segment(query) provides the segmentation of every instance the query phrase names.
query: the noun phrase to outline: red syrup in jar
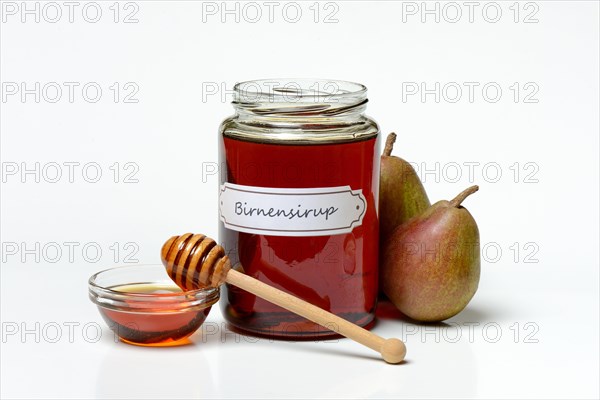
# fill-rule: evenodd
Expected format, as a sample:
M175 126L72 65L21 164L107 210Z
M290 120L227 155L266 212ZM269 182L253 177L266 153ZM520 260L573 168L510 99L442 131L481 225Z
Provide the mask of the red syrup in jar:
M374 323L378 284L378 214L379 134L368 137L332 143L302 144L247 141L221 135L220 154L227 171L226 182L250 187L273 188L323 188L348 186L353 190L361 190L366 204L362 223L347 233L296 237L241 232L228 228L220 221L220 240L234 265L241 265L245 273L263 282L296 296L361 326L370 328ZM301 339L331 336L333 332L231 285L223 285L221 306L224 316L233 327L246 332L273 337Z

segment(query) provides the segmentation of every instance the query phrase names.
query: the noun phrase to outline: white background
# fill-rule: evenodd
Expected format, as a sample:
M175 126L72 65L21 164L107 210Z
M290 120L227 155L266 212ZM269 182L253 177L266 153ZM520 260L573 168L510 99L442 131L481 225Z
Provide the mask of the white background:
M103 14L97 23L85 21L80 1L69 23L68 7L59 2L63 18L52 24L56 11L39 2L40 18L22 13L22 2L3 2L0 46L2 191L1 196L2 265L1 270L1 394L3 398L293 397L478 397L599 398L598 293L599 8L597 1L555 1L479 3L469 22L469 7L458 1L463 16L455 23L456 9L439 2L440 20L421 14L423 4L391 1L368 2L299 3L303 15L294 24L295 11L281 1L270 23L266 4L259 2L263 18L254 24L255 9L244 8L221 21L222 3L175 1L98 2ZM205 330L193 336L194 346L152 349L116 343L87 296L87 278L97 270L132 262L157 263L160 245L169 236L189 231L217 235L217 176L203 174L217 163L217 126L232 110L228 91L239 80L284 76L337 78L361 82L369 87L368 113L380 123L383 133L395 130L399 136L394 154L416 163L431 200L448 199L474 182L482 188L464 203L478 221L484 253L479 291L466 310L443 325L421 327L398 319L380 318L375 333L404 338L409 349L405 365L387 366L373 352L349 341L297 343L258 341L227 332L217 306L209 316ZM65 85L61 99L52 104L55 92L25 95L9 93L24 82L29 90L36 84L77 82L72 103ZM81 88L90 81L102 87L102 97L94 104L82 96ZM430 89L440 82L440 99L406 92L423 83ZM71 183L64 163L79 162ZM33 169L39 163L40 177L20 174L23 167ZM134 86L138 103L123 102ZM123 23L123 18L133 11L138 23ZM121 89L116 104L111 87L116 81ZM87 182L95 177L94 165L103 173L98 183ZM477 84L471 100L465 82ZM62 178L55 184L56 163L61 165ZM457 84L463 89L461 99L453 101ZM94 19L94 9L87 6L86 18ZM72 256L64 242L75 242ZM78 324L69 338L68 323ZM500 20L494 23L496 7L501 9ZM96 341L96 325L105 329ZM323 18L335 11L330 24ZM492 86L484 98L482 86ZM493 87L502 88L497 100Z

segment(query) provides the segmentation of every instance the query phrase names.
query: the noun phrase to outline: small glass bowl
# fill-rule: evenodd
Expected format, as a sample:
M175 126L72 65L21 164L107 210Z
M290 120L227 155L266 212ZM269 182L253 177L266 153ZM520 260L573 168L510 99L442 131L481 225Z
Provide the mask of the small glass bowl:
M206 288L184 292L170 279L162 265L134 265L103 270L91 276L88 282L90 300L97 305L101 315L114 333L123 341L130 344L152 346L165 346L181 344L203 324L212 306L219 298L219 288Z

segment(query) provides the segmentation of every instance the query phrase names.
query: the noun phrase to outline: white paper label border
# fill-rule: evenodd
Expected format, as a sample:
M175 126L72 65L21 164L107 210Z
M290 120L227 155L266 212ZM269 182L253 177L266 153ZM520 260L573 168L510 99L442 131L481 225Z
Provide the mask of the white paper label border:
M367 203L361 189L353 190L348 186L313 188L270 188L239 185L227 182L221 185L219 197L219 216L226 228L237 231L256 234L280 236L321 236L350 233L355 227L360 226L366 213ZM236 213L237 205L242 203L246 205L250 202L254 206L268 205L261 211L269 210L269 215L273 211L284 211L289 210L291 214L299 205L308 204L307 210L313 210L314 217L310 220L305 217L300 217L295 220L282 216L276 216L241 215ZM323 216L323 211L328 211L332 208L336 208L335 212L326 215L326 219L318 218ZM322 215L316 216L318 210Z

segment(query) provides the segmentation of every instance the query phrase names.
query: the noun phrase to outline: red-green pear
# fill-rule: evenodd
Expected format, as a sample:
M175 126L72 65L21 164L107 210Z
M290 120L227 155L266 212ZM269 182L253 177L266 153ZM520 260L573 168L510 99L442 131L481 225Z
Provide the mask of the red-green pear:
M457 314L465 308L477 290L480 276L480 253L479 232L476 222L468 210L460 205L466 198L478 190L478 186L472 186L450 201L443 200L436 203L423 212L403 224L394 231L385 245L381 262L381 287L389 299L403 314L417 321L430 322L445 320Z
M411 164L401 158L391 155L396 137L396 133L390 133L387 138L380 164L379 214L380 218L380 243L384 246L393 231L399 226L414 216L419 214L430 206L430 202L423 186L417 174Z

